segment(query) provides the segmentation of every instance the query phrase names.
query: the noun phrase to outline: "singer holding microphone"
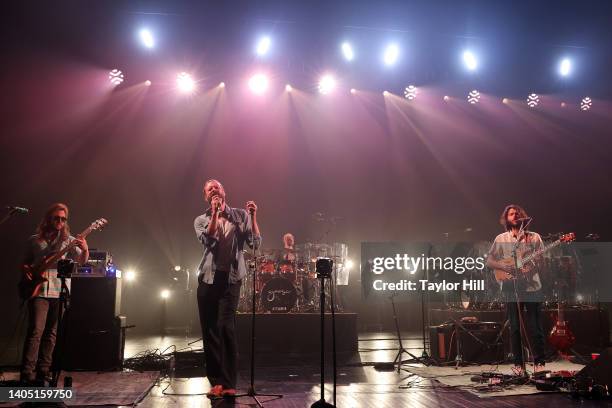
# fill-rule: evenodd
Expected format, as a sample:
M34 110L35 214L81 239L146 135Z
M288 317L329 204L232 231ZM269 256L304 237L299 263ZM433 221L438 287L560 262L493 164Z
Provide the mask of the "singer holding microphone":
M203 188L204 198L209 206L205 213L195 219L194 226L197 238L203 244L204 254L199 266L197 295L199 314L203 337L207 375L212 387L207 394L210 397L231 397L236 394L237 370L237 344L235 330L235 316L238 304L241 284L246 275L247 270L243 254L244 245L257 249L261 243L261 237L257 221L257 207L254 201L247 201L245 209L232 208L226 204L226 193L220 181L212 179L205 182Z

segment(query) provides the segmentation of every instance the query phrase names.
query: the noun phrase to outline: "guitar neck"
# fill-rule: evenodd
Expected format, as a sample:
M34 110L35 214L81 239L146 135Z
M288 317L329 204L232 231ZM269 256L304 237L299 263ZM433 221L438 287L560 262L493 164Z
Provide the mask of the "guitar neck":
M539 250L535 251L524 258L522 259L522 263L527 263L531 261L537 257L543 254L553 248L561 244L561 240L557 240L552 243L548 245L545 246Z

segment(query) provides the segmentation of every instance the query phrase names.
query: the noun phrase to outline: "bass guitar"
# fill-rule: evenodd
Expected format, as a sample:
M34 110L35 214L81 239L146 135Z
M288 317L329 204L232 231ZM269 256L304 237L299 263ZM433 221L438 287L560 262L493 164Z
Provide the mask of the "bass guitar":
M31 265L24 266L22 277L18 285L19 293L20 298L24 301L34 298L39 294L42 284L48 280L44 275L44 272L53 267L62 257L76 246L76 241L73 240L62 249L56 252L51 253L47 255L40 261ZM91 223L89 227L76 236L84 238L93 231L102 229L108 222L105 218L100 218Z

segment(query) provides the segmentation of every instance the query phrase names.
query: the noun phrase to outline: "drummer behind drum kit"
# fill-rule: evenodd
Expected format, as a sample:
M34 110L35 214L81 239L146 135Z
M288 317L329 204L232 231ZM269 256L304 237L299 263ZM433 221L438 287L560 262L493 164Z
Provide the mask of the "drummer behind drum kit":
M326 296L332 299L330 290L336 290L336 285L348 285L349 268L345 266L348 259L348 246L343 243L326 244L306 243L302 245L296 245L296 250L292 253L291 260L283 259L284 250L263 250L259 256L254 257L246 251L245 256L249 271L241 288L240 299L238 307L239 312L251 312L251 306L253 269L255 269L256 312L280 313L299 312L315 312L319 311L320 283L316 275L316 262L318 258L331 258L334 262L334 270L335 282L331 285L333 289L326 288ZM340 307L334 292L334 299L336 310Z

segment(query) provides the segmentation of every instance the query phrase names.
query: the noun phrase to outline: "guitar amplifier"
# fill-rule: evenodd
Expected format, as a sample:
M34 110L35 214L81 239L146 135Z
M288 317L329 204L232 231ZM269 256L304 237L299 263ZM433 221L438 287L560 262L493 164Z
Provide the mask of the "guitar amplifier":
M65 326L65 339L63 345L60 345L61 349L61 356L58 356L61 360L62 369L69 370L95 370L99 371L112 370L118 370L122 368L125 343L125 338L126 318L123 316L117 316L109 327L89 327L72 324Z
M495 322L485 322L461 323L461 327L452 322L437 326L430 326L430 334L431 356L437 361L441 363L454 361L457 357L457 349L459 348L462 361L467 363L490 364L500 362L504 360L504 346L502 328L502 324Z
M111 327L116 317L120 315L121 295L121 279L116 277L84 277L76 276L71 279L71 294L70 309L66 316L67 322L71 326L83 326L88 328L105 330Z

